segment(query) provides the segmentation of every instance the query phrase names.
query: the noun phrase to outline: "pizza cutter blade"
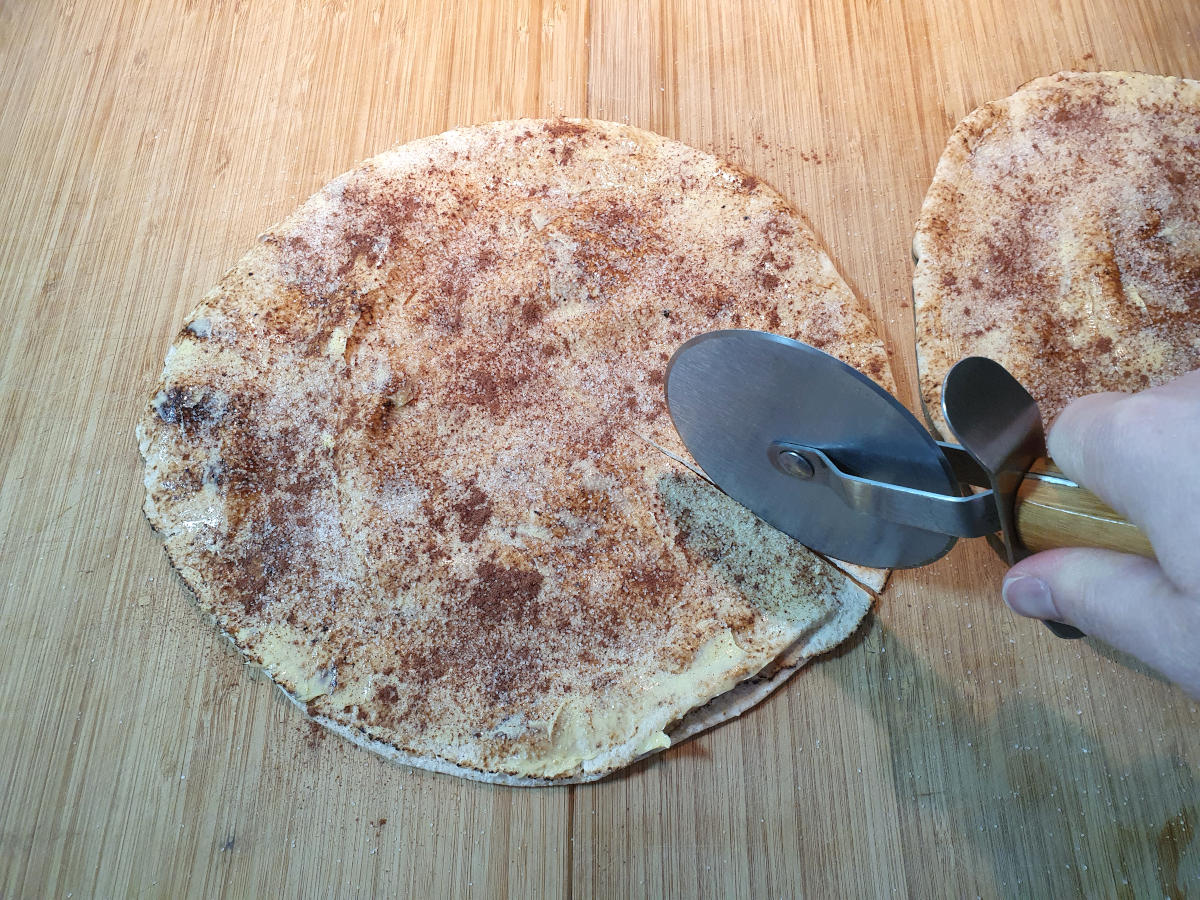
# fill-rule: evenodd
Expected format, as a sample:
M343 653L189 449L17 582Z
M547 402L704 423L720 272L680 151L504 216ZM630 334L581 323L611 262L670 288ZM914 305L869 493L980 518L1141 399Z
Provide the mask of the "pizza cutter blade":
M854 479L888 483L949 498L962 496L953 468L930 434L898 401L857 370L810 346L777 335L747 330L727 330L700 335L679 348L667 367L666 396L675 427L697 463L714 483L765 521L814 549L840 559L877 567L910 567L932 562L950 550L957 538L922 523L898 523L879 508L847 501L844 488L862 488ZM827 460L848 478L825 477L833 471ZM995 530L990 522L972 531ZM820 452L823 460L802 448Z
M778 335L746 329L704 333L681 346L670 361L665 378L668 405L677 430L697 463L717 486L768 523L811 548L835 558L868 566L902 568L929 564L949 551L958 538L985 536L1010 564L1031 552L1054 546L1100 546L1153 556L1145 535L1045 461L1044 430L1035 401L999 363L977 356L960 361L947 376L943 390L944 416L961 445L935 441L920 422L892 396L854 368L818 349ZM1048 622L1059 636L1082 636L1076 629Z

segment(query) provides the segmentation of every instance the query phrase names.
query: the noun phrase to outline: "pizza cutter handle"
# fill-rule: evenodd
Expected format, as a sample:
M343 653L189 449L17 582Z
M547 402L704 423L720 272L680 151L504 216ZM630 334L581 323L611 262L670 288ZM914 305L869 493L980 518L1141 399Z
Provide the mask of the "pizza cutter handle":
M1032 465L1017 490L1015 501L1015 524L1019 539L1032 554L1049 549L1069 547L1095 547L1155 558L1154 551L1144 533L1100 500L1097 496L1070 479L1048 458L1041 458Z

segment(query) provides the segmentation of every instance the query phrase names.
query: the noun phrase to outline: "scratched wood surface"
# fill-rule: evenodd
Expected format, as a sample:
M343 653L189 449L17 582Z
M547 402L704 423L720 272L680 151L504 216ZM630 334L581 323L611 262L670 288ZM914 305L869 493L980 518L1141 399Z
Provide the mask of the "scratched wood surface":
M391 766L313 729L200 620L143 518L134 424L185 311L262 232L332 176L389 145L457 125L522 115L588 115L630 122L729 157L773 183L802 210L887 337L903 400L916 400L908 290L910 229L948 131L972 107L1058 68L1131 68L1200 77L1200 5L1172 0L906 0L402 2L5 1L0 4L0 891L0 896L228 896L607 897L630 896L1200 896L1200 715L1196 704L1137 665L1092 642L1064 643L1006 613L996 596L1003 567L981 546L962 545L934 567L897 574L856 639L743 718L596 786L528 791L485 786Z

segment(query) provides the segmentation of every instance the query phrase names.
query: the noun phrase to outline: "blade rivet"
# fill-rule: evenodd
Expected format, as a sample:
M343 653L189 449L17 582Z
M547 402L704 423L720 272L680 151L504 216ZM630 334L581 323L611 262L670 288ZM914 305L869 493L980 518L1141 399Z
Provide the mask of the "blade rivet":
M784 450L778 454L778 462L781 469L786 473L797 478L806 479L812 478L814 474L814 469L811 463L798 452L791 450Z

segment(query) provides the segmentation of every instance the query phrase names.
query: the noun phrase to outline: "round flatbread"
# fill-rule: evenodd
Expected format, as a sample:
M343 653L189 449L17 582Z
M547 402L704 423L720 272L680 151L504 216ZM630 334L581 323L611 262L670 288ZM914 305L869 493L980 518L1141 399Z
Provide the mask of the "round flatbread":
M963 356L982 355L1003 363L1032 393L1049 424L1070 400L1097 391L1138 391L1200 366L1200 82L1135 73L1063 73L1030 82L1008 98L981 106L957 126L939 163L916 229L914 296L921 389L927 411L944 434L940 389L947 370Z
M791 208L758 180L691 148L627 126L591 121L525 120L461 129L392 149L333 181L261 241L200 303L175 341L138 433L146 463L147 513L186 583L232 641L319 722L390 758L444 772L517 785L591 780L738 712L770 691L788 672L853 632L871 597L836 568L765 525L698 476L671 425L661 387L669 353L697 332L732 327L769 329L821 346L891 387L884 351L861 308Z

